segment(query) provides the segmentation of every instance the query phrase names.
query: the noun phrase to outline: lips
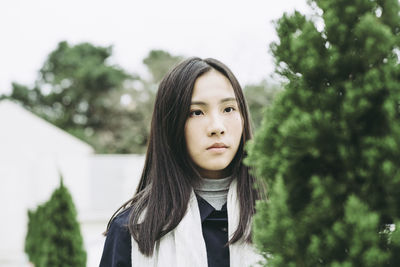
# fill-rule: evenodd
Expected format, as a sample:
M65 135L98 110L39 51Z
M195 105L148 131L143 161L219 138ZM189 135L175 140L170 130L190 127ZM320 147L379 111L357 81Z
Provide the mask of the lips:
M220 142L216 143L215 143L211 145L211 146L207 148L207 150L214 149L222 149L227 148L229 147L225 144Z

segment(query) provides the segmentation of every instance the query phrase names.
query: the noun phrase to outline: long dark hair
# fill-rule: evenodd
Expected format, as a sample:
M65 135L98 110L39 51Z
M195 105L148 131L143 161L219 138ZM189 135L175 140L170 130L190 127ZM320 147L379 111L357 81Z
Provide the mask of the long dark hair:
M238 228L227 244L231 244L242 238L251 243L251 234L247 230L250 226L252 216L255 210L255 202L259 197L259 193L254 187L255 179L249 172L249 168L242 163L246 153L244 149L245 144L252 136L247 105L240 85L230 69L222 63L214 59L202 59L195 57L183 61L166 74L159 86L152 118L150 135L143 172L135 195L118 209L111 218L107 227L107 231L112 220L121 210L130 209L129 222L128 226L131 234L138 244L141 253L148 256L152 255L156 241L176 227L180 222L185 214L193 187L200 181L200 177L193 165L187 152L184 131L185 124L190 112L191 97L196 79L205 73L213 69L219 72L228 78L233 88L244 123L242 138L237 152L229 167L237 180L237 192L240 205L240 215Z

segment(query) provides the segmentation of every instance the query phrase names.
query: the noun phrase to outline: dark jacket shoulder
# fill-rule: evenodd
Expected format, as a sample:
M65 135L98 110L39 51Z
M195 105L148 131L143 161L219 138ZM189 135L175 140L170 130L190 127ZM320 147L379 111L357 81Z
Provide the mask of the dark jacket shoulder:
M109 229L107 233L102 256L100 264L100 267L131 267L131 235L128 228L129 219L130 213L130 209L126 209L117 215L112 221L110 225Z

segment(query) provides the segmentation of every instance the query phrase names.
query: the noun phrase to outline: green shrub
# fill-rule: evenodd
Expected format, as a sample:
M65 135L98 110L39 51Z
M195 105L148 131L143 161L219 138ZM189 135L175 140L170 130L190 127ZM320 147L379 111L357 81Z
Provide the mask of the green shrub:
M378 1L368 0L352 1L336 0L308 1L313 5L316 15L309 18L297 12L291 15L285 14L277 23L278 42L271 45L271 49L276 59L277 70L287 81L285 89L266 113L262 125L248 148L249 154L246 163L254 167L259 178L266 182L270 199L258 203L254 224L254 240L259 249L268 255L268 266L396 266L400 261L400 122L400 108L399 35L400 29L399 4L397 0Z
M46 221L45 212L45 205L40 205L33 211L28 210L28 228L25 243L25 251L28 256L30 262L34 263L36 267L40 259L40 258L43 253L41 244L43 244L46 232L43 222Z
M25 251L28 255L30 261L37 267L49 267L86 266L86 253L84 249L82 236L81 236L79 224L77 220L77 213L71 196L68 190L64 185L61 178L60 186L54 191L49 200L34 211L28 211L28 230L25 245Z

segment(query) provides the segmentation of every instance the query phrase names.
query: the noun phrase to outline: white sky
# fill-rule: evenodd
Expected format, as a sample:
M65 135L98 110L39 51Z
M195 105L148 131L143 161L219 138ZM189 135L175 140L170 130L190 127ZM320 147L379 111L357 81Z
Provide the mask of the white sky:
M295 8L303 12L307 11L306 0L205 0L199 1L185 0L36 0L0 0L0 94L10 92L12 80L27 85L32 85L41 66L50 52L55 49L59 41L65 40L72 44L85 41L104 46L113 45L113 61L131 73L146 74L142 61L151 49L163 49L175 55L207 57L213 57L222 61L232 69L242 85L257 82L273 73L274 68L272 58L269 52L269 44L277 38L271 21L280 17L285 10L291 12Z

